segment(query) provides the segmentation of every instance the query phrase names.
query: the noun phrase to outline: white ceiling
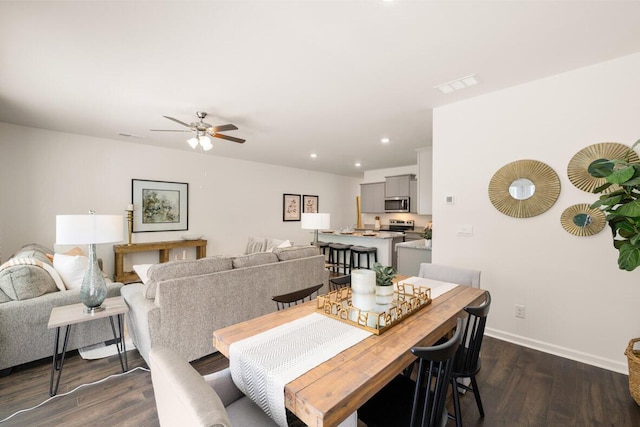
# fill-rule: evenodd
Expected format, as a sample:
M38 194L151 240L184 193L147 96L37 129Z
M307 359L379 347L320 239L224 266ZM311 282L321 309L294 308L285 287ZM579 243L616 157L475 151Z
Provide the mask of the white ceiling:
M416 148L431 145L431 112L434 107L640 51L640 1L381 1L154 1L51 1L0 1L0 122L187 150L186 134L152 132L148 129L177 129L181 126L162 117L168 115L188 123L196 120L195 111L207 111L211 125L233 123L240 129L226 134L247 139L245 145L216 139L210 154L353 176L362 176L362 171L415 164ZM475 73L481 84L446 96L433 86ZM389 137L392 143L381 145L381 137ZM360 169L353 167L356 161L363 162ZM138 137L121 137L120 132Z

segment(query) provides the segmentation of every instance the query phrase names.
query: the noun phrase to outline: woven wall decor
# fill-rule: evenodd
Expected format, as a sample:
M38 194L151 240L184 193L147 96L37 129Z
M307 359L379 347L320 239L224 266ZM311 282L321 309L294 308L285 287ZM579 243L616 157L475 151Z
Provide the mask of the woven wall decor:
M489 184L489 197L491 202L497 210L508 216L519 218L526 218L538 215L546 211L556 202L560 192L560 180L554 170L544 163L536 160L519 160L505 165L494 174ZM533 194L525 199L519 200L511 195L510 188L515 180L527 179L532 182L535 187Z
M590 204L577 204L567 208L562 214L560 222L565 230L570 233L577 236L589 236L597 234L604 229L606 222L604 213L599 209L590 208Z
M575 187L581 190L592 193L594 189L606 183L606 179L593 177L589 174L588 169L589 165L594 161L600 159L624 159L630 147L620 143L612 142L604 142L591 145L581 150L573 156L568 165L567 172L569 179ZM639 162L640 160L635 151L629 152L629 160L632 162ZM612 185L601 193L609 193L619 189L619 185Z

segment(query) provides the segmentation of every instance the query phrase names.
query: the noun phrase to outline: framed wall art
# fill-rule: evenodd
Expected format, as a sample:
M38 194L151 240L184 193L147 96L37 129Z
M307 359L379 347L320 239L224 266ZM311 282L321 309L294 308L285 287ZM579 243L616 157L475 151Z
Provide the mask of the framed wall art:
M297 194L283 194L283 221L301 221L301 195Z
M318 196L314 195L303 195L303 213L317 213L319 212L318 207L319 200Z
M134 206L133 232L173 231L188 230L188 183L132 179L132 202Z

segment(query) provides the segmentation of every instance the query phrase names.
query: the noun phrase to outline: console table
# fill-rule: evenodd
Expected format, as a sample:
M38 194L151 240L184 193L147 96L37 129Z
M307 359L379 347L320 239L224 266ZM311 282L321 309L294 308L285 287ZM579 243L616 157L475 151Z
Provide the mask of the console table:
M196 258L199 259L206 256L206 252L207 240L200 239L196 240L182 240L157 242L141 243L114 245L115 263L115 270L114 279L116 282L129 283L141 280L135 272L124 272L124 255L128 253L133 253L155 251L159 252L158 263L169 262L169 253L171 249L191 247L196 247Z

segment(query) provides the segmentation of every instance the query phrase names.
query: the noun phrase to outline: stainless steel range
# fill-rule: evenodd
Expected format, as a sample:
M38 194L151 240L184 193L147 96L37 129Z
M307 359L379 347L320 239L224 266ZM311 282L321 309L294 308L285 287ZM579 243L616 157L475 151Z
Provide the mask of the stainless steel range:
M414 220L389 219L389 225L388 227L389 231L394 231L401 232L414 229Z

